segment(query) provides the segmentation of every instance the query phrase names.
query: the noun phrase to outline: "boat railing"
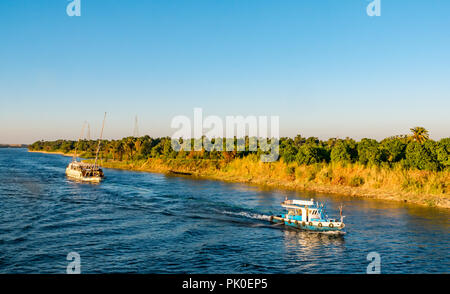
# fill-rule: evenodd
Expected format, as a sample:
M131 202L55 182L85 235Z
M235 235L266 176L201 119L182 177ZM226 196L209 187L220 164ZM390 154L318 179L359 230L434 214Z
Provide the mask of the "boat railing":
M285 200L285 201L281 203L281 205L286 206L315 206L314 201L296 200Z
M90 163L78 162L72 162L71 164L72 168L86 169L93 170L98 170L101 168L98 165Z

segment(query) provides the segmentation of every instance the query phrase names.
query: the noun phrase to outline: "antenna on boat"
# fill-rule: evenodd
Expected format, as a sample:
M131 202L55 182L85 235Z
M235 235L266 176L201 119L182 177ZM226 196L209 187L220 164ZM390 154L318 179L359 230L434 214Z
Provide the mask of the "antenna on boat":
M85 122L87 123L88 130L87 131L87 140L90 141L91 140L90 131L90 126L89 122Z
M94 166L97 166L98 156L103 135L104 126L106 117L106 111L104 115L104 120L103 120L101 132L100 137L98 144L97 151L96 150L96 155L95 159Z
M343 205L342 204L339 206L340 216L340 221L343 222L343 217L342 213L343 209Z

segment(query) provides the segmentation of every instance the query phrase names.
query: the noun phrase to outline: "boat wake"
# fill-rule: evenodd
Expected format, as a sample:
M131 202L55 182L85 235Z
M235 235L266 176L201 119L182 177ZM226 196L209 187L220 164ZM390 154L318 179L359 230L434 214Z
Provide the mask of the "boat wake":
M252 219L269 221L270 217L271 216L255 213L247 212L243 211L239 212L223 211L222 213L229 215L238 216Z

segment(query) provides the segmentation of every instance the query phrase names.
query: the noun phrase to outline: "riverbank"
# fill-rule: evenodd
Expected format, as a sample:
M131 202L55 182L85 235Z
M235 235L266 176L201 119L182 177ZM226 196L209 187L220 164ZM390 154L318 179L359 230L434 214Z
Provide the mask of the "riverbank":
M283 162L265 163L259 161L256 157L249 156L228 161L220 160L172 159L157 159L151 158L147 160L131 161L102 161L102 167L109 168L169 174L178 174L189 175L194 177L255 185L273 188L333 194L383 200L396 201L433 207L450 208L450 191L448 185L450 181L450 172L446 171L438 172L411 170L391 169L376 167L368 167L358 164L331 164L299 165L295 163L287 164ZM44 153L61 154L61 152L41 152ZM72 156L68 154L61 155Z
M170 174L182 174L197 177L222 181L243 183L274 188L352 196L374 199L396 201L434 207L450 208L450 194L446 185L450 180L450 172L405 171L371 168L356 164L348 164L347 166L327 164L309 166L293 164L288 165L282 162L264 163L248 158L234 160L230 162L206 160L173 160L153 159L130 162L109 161L102 164L105 168L110 168Z
M28 152L32 153L36 153L51 154L55 154L64 156L69 157L73 157L74 155L74 153L66 153L58 151L51 152L49 151L40 151L28 150Z

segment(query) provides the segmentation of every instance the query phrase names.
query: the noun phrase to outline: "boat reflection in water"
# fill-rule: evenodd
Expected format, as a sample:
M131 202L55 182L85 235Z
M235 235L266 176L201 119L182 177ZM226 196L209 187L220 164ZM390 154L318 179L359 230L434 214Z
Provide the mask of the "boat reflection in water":
M294 229L284 229L284 239L286 248L292 247L299 248L304 252L311 251L317 249L324 248L324 246L339 246L344 244L345 240L344 236L341 234L336 234L330 235L326 234L307 231L302 231Z
M287 262L291 272L303 273L310 272L316 272L316 270L324 267L325 266L331 270L339 272L342 268L342 258L344 258L347 249L345 245L345 238L341 235L332 235L297 229L288 227L284 229L284 254L283 259Z

